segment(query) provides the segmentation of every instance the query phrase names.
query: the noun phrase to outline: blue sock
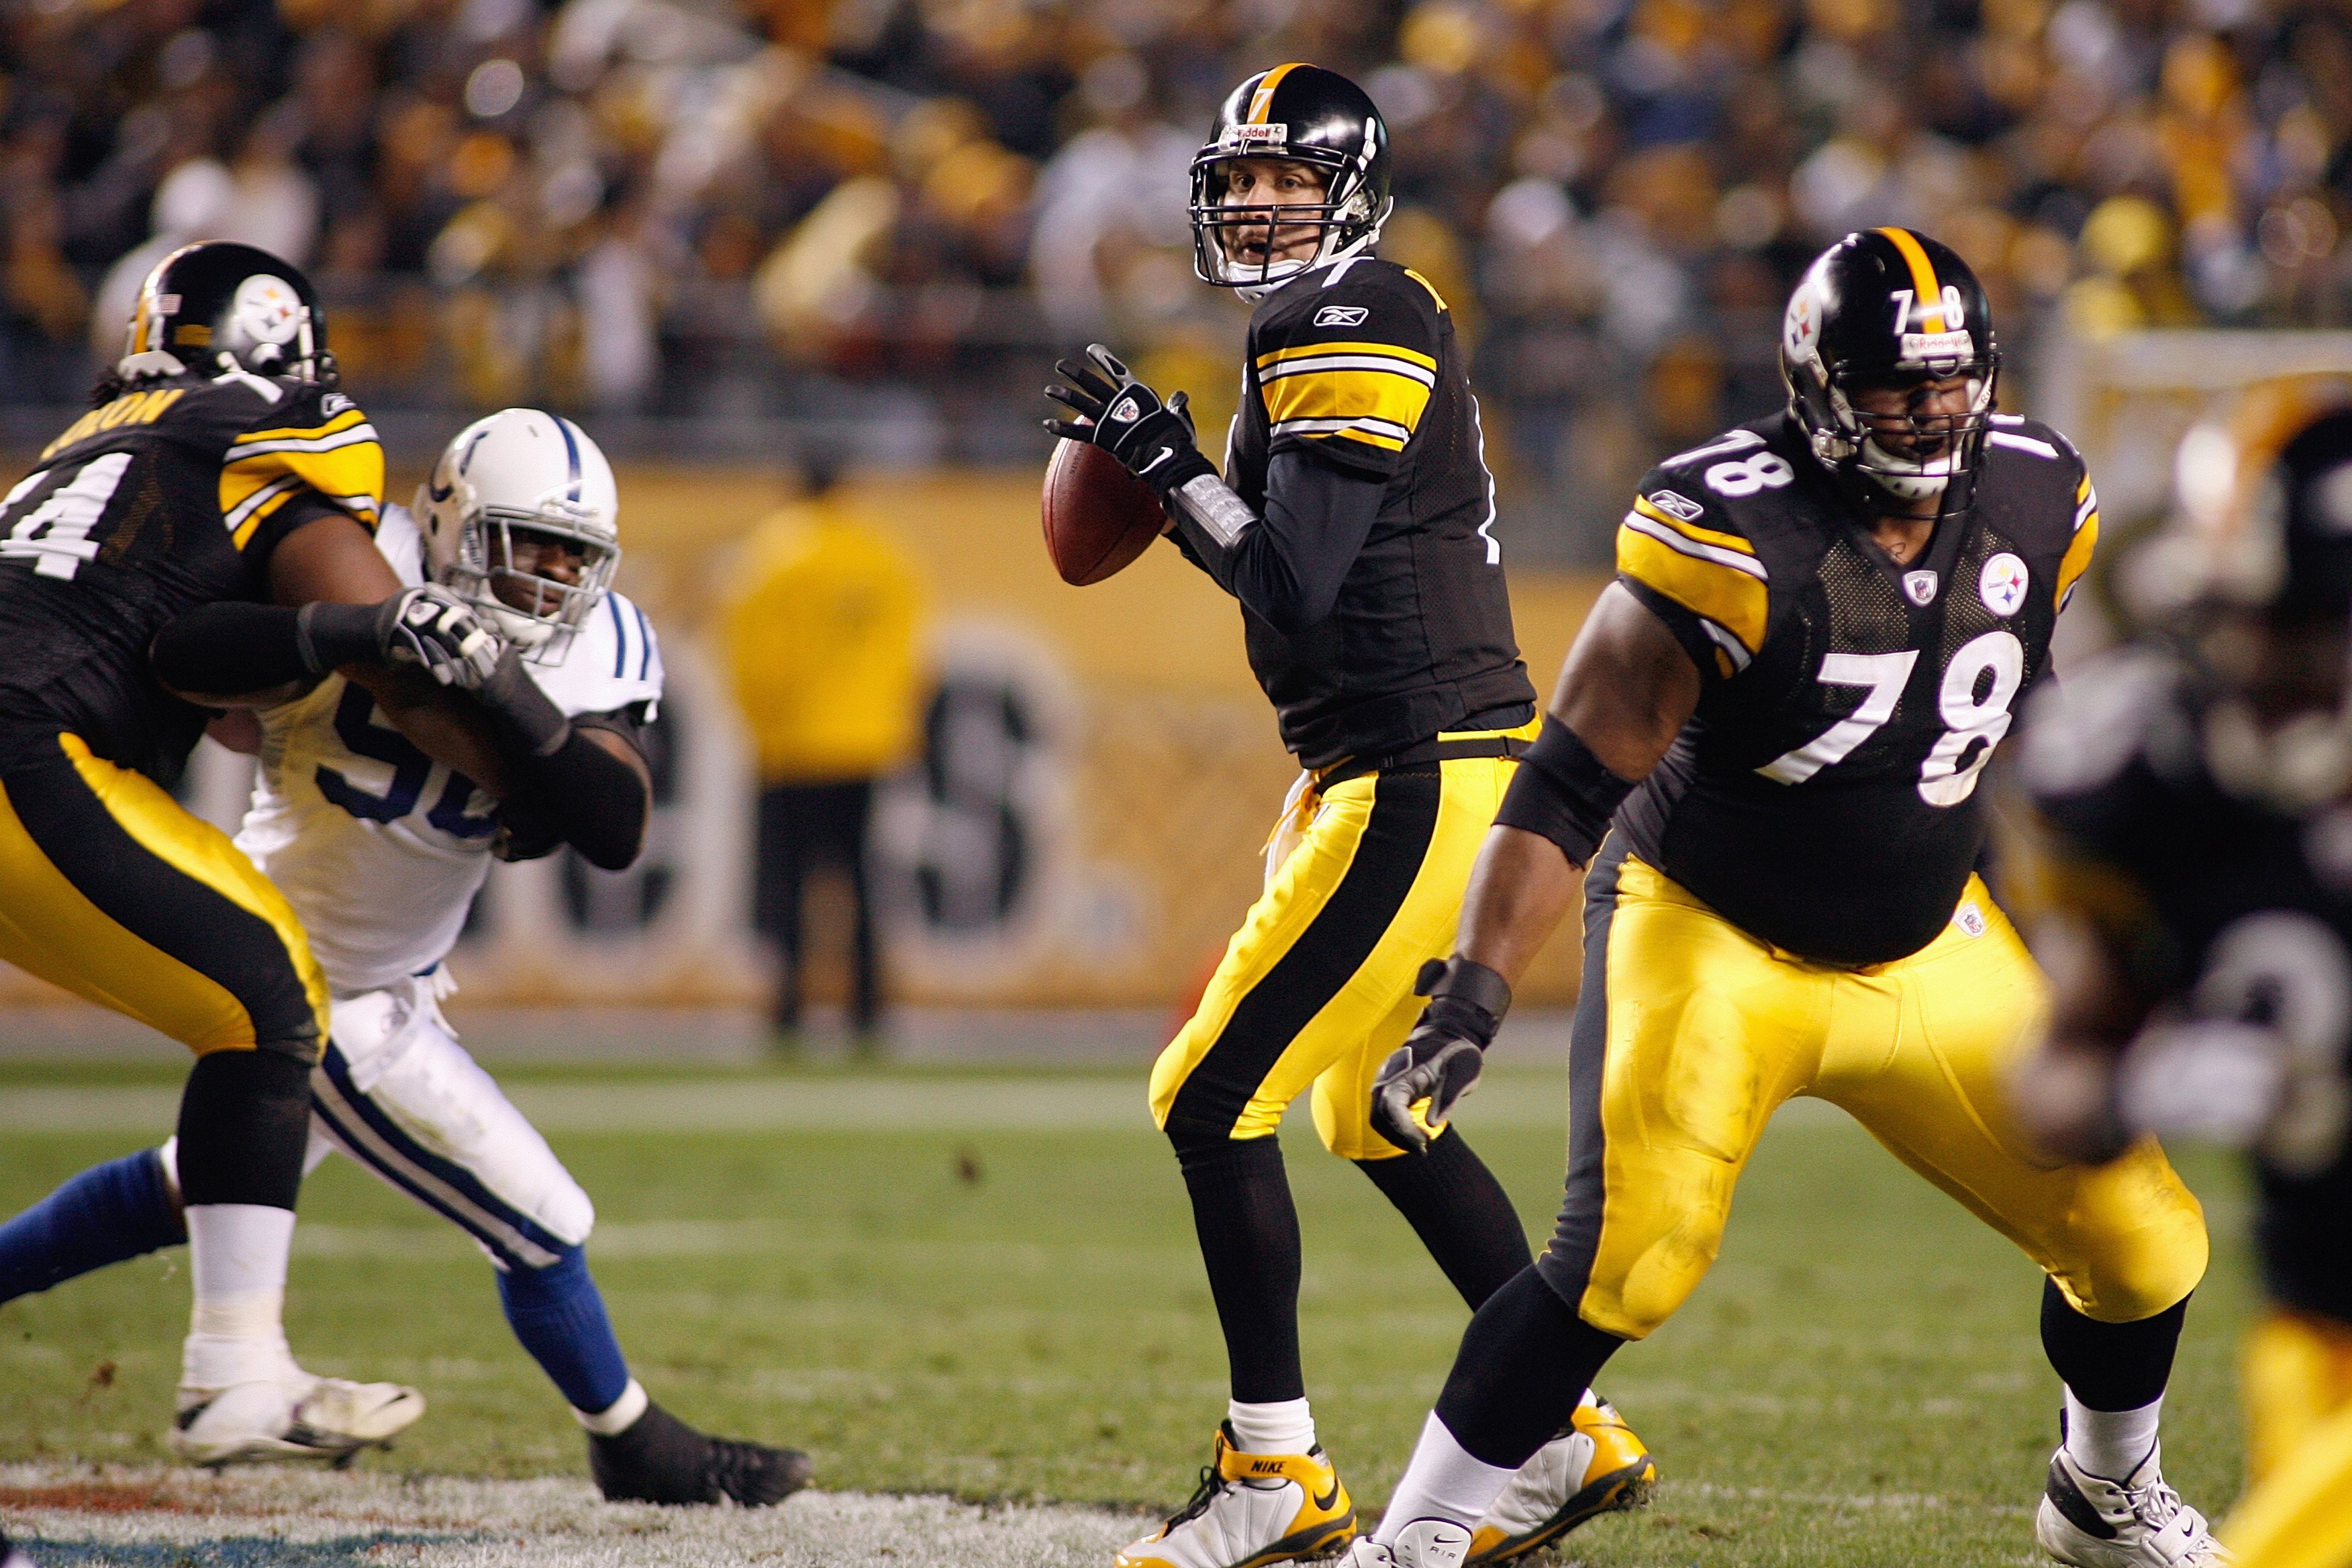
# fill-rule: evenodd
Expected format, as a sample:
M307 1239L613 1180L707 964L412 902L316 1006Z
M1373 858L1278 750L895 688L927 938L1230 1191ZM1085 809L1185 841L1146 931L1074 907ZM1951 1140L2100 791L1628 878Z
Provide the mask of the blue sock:
M539 1269L510 1268L497 1274L506 1316L519 1342L540 1364L573 1408L593 1415L610 1408L628 1388L629 1373L599 1291L588 1269L583 1248L571 1247L551 1266Z
M185 1225L166 1184L160 1151L150 1149L79 1173L40 1202L0 1226L0 1302L41 1290L98 1268L186 1241Z

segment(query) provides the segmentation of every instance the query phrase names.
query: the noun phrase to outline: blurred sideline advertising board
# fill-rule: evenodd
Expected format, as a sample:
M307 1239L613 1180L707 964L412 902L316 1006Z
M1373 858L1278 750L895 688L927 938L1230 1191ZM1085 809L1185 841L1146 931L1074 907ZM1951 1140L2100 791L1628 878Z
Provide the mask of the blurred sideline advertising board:
M1296 773L1243 654L1239 610L1168 544L1110 581L1080 590L1059 582L1042 548L1035 474L976 470L852 481L843 493L908 549L929 579L934 676L922 757L887 785L877 803L873 861L888 914L895 994L908 1003L1174 1007L1199 986L1259 888L1263 845ZM669 675L655 741L657 809L640 863L618 875L596 871L569 855L495 868L453 964L467 1004L737 1005L764 997L768 961L749 930L755 793L751 748L730 699L715 624L739 540L792 491L765 473L646 466L620 472L625 559L618 582L655 619ZM1515 569L1511 577L1524 653L1543 691L1601 580ZM252 764L205 743L182 793L202 815L232 826L242 809ZM1560 1001L1574 994L1574 931L1554 942L1528 994ZM0 1002L58 1000L57 992L14 971L0 971ZM828 960L820 949L814 979L825 995ZM396 475L391 494L405 498L416 476Z

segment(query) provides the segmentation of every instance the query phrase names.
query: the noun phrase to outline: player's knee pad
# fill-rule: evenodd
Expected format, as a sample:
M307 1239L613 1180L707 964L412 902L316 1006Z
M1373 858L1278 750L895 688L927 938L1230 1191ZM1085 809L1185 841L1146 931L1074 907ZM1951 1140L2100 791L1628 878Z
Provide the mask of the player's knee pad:
M174 1160L184 1202L188 1205L242 1204L293 1209L299 1191L310 1119L309 1066L296 1053L260 1049L219 1051L199 1058L188 1078L181 1105Z
M2186 1299L2203 1279L2210 1247L2200 1207L2152 1147L2137 1151L2100 1173L2103 1178L2114 1173L2132 1195L2129 1212L2110 1211L2107 1205L2086 1205L2099 1219L2067 1238L2066 1256L2045 1267L2073 1306L2085 1316L2101 1322L2131 1323L2153 1317ZM2126 1178L2118 1167L2151 1160L2160 1168L2152 1180L2147 1172Z

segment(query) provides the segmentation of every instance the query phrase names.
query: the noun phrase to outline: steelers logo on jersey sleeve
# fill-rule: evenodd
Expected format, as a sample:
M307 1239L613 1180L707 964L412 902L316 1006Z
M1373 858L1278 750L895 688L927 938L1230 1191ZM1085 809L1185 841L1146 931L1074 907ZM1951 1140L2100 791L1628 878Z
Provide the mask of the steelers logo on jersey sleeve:
M2029 581L2028 569L2021 558L2013 552L2000 552L1986 561L1979 576L1979 593L1983 603L1995 615L2005 617L2014 616L2025 604Z

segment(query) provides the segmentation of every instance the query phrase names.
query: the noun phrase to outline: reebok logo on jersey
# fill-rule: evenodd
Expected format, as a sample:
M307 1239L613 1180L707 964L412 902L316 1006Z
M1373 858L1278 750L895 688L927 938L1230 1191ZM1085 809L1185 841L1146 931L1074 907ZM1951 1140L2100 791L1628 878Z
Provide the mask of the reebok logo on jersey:
M1650 494L1647 498L1651 503L1675 519L1685 522L1695 522L1704 515L1704 506L1670 489L1663 489Z
M2029 582L2029 570L2019 556L2004 551L1986 561L1979 576L1979 594L1984 605L1997 616L2007 617L2015 615L2025 602Z
M1905 574L1901 581L1905 594L1915 605L1924 607L1933 603L1938 591L1938 575L1935 571L1923 569Z
M1369 316L1369 308L1359 306L1328 305L1318 311L1311 324L1316 327L1337 326L1352 327L1361 325Z

